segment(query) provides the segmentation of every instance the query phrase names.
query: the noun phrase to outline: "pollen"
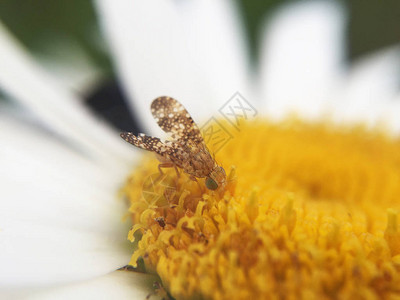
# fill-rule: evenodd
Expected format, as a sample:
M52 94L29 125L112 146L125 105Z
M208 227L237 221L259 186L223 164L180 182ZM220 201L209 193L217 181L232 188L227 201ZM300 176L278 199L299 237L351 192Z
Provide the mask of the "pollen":
M162 285L175 299L400 299L400 230L399 226L400 196L400 140L388 135L381 129L367 129L360 125L335 125L329 122L309 123L292 118L276 123L259 120L244 122L231 140L215 154L217 162L226 169L227 183L223 190L212 191L205 188L204 179L191 180L188 174L169 169L160 174L157 161L150 152L127 180L122 192L130 203L129 215L133 224L127 238L135 244L130 264L135 268L139 262L144 265L147 272L158 274Z

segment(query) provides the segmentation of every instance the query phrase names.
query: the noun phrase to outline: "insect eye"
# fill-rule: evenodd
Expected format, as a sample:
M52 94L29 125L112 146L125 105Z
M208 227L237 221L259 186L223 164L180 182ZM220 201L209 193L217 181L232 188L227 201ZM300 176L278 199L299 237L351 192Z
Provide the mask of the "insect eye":
M218 184L213 179L209 177L208 178L207 176L206 181L205 183L207 188L211 190L216 190L218 188Z

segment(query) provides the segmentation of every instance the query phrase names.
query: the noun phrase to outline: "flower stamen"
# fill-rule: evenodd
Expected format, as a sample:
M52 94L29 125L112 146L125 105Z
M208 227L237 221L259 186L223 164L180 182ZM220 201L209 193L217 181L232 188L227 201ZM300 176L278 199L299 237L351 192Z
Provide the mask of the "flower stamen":
M380 298L400 295L400 232L398 226L398 215L400 191L400 143L379 130L368 130L360 126L339 126L327 123L312 124L291 119L280 123L272 123L258 120L245 124L232 142L218 152L219 160L227 171L227 183L223 192L201 189L184 173L178 179L172 169L165 173L164 185L147 185L148 178L156 174L158 162L150 156L127 182L124 191L131 204L130 212L133 225L128 237L132 242L135 236L139 241L130 263L134 265L142 256L148 272L157 272L164 286L173 297L185 299L195 297L218 299L239 299L271 297L318 298ZM151 199L147 196L149 191L153 193ZM203 178L198 184L205 186Z

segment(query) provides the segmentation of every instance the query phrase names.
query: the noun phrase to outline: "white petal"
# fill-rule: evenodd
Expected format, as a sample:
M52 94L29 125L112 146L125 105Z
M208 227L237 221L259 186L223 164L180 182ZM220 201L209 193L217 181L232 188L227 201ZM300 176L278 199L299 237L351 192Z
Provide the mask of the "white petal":
M76 40L64 36L59 38L52 37L52 42L41 45L44 49L43 52L35 53L35 56L50 74L51 72L53 79L57 81L57 85L59 85L66 89L74 91L75 93L84 94L93 89L94 85L98 83L101 78L101 70L97 67L83 48Z
M96 164L81 157L50 137L39 133L31 128L9 120L3 115L0 119L0 166L0 250L0 287L36 286L70 282L102 275L126 264L131 253L126 238L128 224L121 223L121 219L126 209L122 201L117 200L117 193L123 177L115 178Z
M341 66L344 50L343 32L344 14L340 5L333 1L304 1L289 5L280 9L268 23L263 36L261 68L261 87L267 106L267 112L273 116L280 117L292 110L299 112L305 117L314 117L320 115L339 76L342 72Z
M11 290L1 293L5 297L9 299L23 298L34 299L119 299L146 299L147 296L153 293L152 284L157 281L156 277L146 274L131 272L118 271L88 281L84 281L74 284L52 287L41 289ZM153 296L149 299L159 299L159 297Z
M187 107L196 119L217 113L217 109L237 91L245 93L248 74L245 48L236 12L232 1L184 1L158 0L135 1L129 0L117 1L97 0L99 13L122 80L128 93L134 101L135 110L140 112L140 118L151 133L159 132L149 112L150 101L161 95L168 95L178 99Z
M75 144L76 147L90 156L98 159L99 163L112 166L117 164L121 165L126 164L126 158L130 157L132 152L115 131L111 130L106 124L94 118L85 108L73 94L64 90L41 69L37 66L18 44L6 31L0 23L0 88L9 95L17 100L37 115L47 126Z
M215 96L216 101L223 104L231 96L237 91L245 95L249 92L249 84L251 80L249 66L249 55L239 13L236 9L234 1L226 0L204 0L202 1L184 1L180 2L180 15L183 21L183 28L185 32L190 54L193 58L196 70L202 73L204 77L210 81L210 88Z
M337 117L343 120L350 120L365 121L372 125L378 121L384 119L390 112L390 106L395 104L399 89L398 84L400 81L400 49L398 46L386 49L360 59L350 70L348 76L344 78L342 86L337 96L338 100L334 104Z
M400 134L400 95L398 95L396 99L394 99L386 104L387 110L386 108L385 114L382 115L382 119L388 126L391 132L395 134L398 137Z

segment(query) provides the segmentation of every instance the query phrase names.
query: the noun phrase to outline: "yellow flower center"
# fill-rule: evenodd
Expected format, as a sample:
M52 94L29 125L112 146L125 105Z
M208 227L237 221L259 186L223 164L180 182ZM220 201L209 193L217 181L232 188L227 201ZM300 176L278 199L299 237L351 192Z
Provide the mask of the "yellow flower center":
M228 182L224 193L206 190L203 178L194 183L183 171L178 177L174 169L167 170L163 176L157 170L158 163L151 153L127 181L124 192L130 202L130 213L133 225L128 237L132 241L139 241L129 264L136 266L138 259L143 259L147 271L157 273L165 287L173 297L180 299L192 298L233 299L292 298L317 299L331 298L348 299L357 298L368 299L400 296L400 237L397 211L400 207L400 141L390 138L381 131L367 130L361 126L340 126L324 123L311 124L292 119L279 123L258 120L244 124L234 138L217 153L217 162L226 169Z

